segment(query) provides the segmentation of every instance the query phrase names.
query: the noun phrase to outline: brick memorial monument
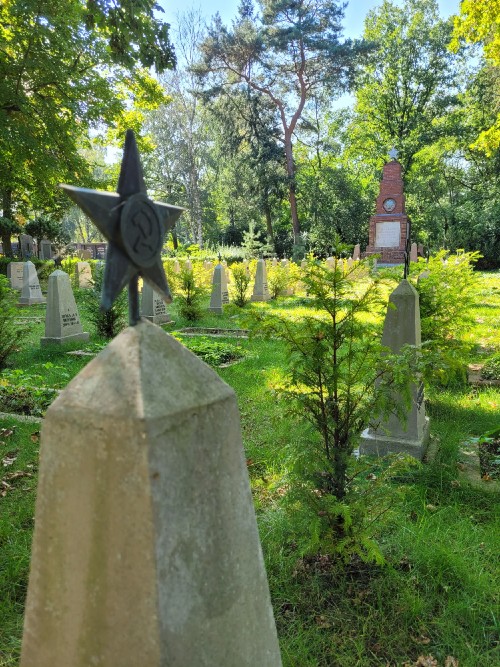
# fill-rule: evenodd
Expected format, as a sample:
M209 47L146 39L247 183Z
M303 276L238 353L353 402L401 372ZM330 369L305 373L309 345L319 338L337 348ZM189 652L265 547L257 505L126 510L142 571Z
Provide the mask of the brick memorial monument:
M370 218L369 229L369 243L364 254L364 258L374 254L380 255L380 262L386 264L404 264L406 243L410 231L408 218L405 212L405 198L403 190L402 165L397 160L397 151L393 148L389 154L392 160L384 165L382 180L380 184L380 191L376 201L376 213Z

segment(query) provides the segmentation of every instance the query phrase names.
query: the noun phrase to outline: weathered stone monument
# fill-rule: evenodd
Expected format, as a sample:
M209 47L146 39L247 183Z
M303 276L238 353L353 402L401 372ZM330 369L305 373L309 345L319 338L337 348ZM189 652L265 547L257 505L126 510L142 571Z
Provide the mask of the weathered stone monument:
M86 261L76 262L75 271L77 286L84 289L91 288L93 282L92 278L92 274L90 264Z
M192 271L193 269L192 263L190 259L189 259L185 261L184 267L185 271Z
M326 260L326 265L329 270L334 270L335 268L335 258L331 256L328 256Z
M177 274L179 274L181 270L179 262L176 258L173 263L173 271Z
M44 260L48 260L52 259L52 248L51 243L50 241L46 239L42 239L40 242L40 259Z
M220 263L215 266L212 281L212 289L209 307L208 310L219 314L223 314L223 305L229 303L229 299L226 270L223 265Z
M45 324L45 337L41 338L41 345L58 344L75 341L85 341L89 340L89 334L83 331L75 299L73 294L69 275L61 270L55 270L49 277L48 284L46 317Z
M10 262L7 266L7 276L13 289L22 290L23 284L24 266L24 262Z
M168 667L281 667L280 656L241 439L238 408L234 392L204 363L168 334L139 316L137 285L139 274L169 301L171 297L159 255L165 234L182 210L148 200L133 134L128 132L117 194L92 191L64 186L73 199L89 214L109 240L102 304L107 308L128 282L131 326L124 331L76 376L48 409L41 433L41 456L32 557L20 667Z
M23 266L23 284L19 304L23 306L27 306L46 302L46 299L42 295L38 277L35 266L31 261L26 261Z
M36 254L35 249L36 251L34 240L32 236L28 234L21 234L19 238L20 240L20 253L23 259L29 259Z
M418 260L418 250L417 245L415 242L411 244L410 257L410 261L413 262L417 262Z
M265 261L264 259L258 259L256 266L256 273L252 296L251 297L251 301L265 301L270 300L271 296L268 289L267 278L267 271Z
M429 419L425 416L424 395L423 383L411 384L411 404L406 421L401 421L396 415L392 415L387 422L380 423L376 428L369 428L363 432L360 447L360 453L381 456L393 452L403 452L411 455L420 460L424 455L429 435ZM382 344L390 349L393 353L398 353L405 344L420 347L421 343L419 297L414 287L405 278L389 297L389 305L385 319L382 340Z
M353 260L356 261L360 260L361 255L360 250L360 245L359 243L354 246L352 257Z
M171 318L166 308L165 300L150 286L148 282L144 281L142 286L141 303L141 313L142 317L155 324L160 324L170 322Z
M402 166L397 160L397 151L393 149L389 152L392 160L384 165L382 180L380 184L380 191L376 201L376 214L370 218L369 235L369 242L364 257L374 254L380 255L380 262L386 264L402 264L405 260L406 243L410 233L409 221L405 211L405 198L403 189Z

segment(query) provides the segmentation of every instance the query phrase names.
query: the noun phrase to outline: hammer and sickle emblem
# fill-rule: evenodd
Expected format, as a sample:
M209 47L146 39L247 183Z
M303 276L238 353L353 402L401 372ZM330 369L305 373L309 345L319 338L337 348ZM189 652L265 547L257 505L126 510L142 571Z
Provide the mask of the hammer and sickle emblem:
M137 235L133 244L133 248L136 253L140 253L140 248L145 247L150 252L154 252L156 248L151 243L153 231L153 222L145 209L141 209L133 215L132 222L136 230Z

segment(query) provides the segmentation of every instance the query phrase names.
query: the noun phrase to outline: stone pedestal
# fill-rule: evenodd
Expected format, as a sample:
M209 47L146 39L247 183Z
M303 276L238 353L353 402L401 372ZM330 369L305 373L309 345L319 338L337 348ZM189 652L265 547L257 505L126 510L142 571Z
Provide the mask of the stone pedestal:
M46 302L46 299L42 295L38 277L35 266L31 261L26 261L23 266L23 286L21 292L21 296L18 305L27 306Z
M272 299L268 289L267 278L267 271L264 259L259 259L257 260L255 281L251 301L266 301Z
M73 294L69 275L61 270L56 270L49 276L48 285L46 318L45 323L45 336L40 341L42 346L50 344L61 344L73 341L89 341L89 334L83 331L75 299Z
M380 186L380 192L376 202L376 214L370 218L369 235L369 243L364 254L365 257L374 254L379 254L381 263L394 264L400 264L404 262L406 242L409 232L409 224L405 209L405 200L403 189L402 166L396 159L384 165L383 176Z
M281 660L241 438L236 394L208 366L160 328L142 319L135 327L127 328L76 376L50 406L41 430L41 454L32 556L20 667L174 667L280 667Z
M375 428L369 428L363 432L360 447L360 453L365 454L382 456L388 453L401 452L409 454L420 460L424 455L429 436L429 420L425 415L423 383L417 384L412 383L411 390L411 405L406 421L401 421L393 414L388 421L381 423ZM419 299L417 291L407 280L403 280L390 296L388 301L396 307L388 306L381 343L395 353L399 352L403 345L407 344L420 347L421 341Z
M158 293L144 280L143 283L141 298L141 316L155 324L160 324L172 321L170 316L166 308L166 304Z
M7 276L13 289L22 290L23 285L24 263L22 262L10 262L7 266Z
M229 303L229 298L227 282L227 277L225 269L222 264L218 264L214 269L212 281L212 289L209 307L208 310L219 314L223 314L223 305Z

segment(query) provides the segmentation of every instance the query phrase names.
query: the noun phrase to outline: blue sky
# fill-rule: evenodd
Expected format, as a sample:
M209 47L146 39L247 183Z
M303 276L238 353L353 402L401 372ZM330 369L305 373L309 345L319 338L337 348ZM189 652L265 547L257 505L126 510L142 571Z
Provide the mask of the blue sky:
M193 7L200 8L208 20L218 11L221 15L223 22L229 24L236 14L239 0L157 0L165 10L164 19L175 25L175 15ZM380 0L350 0L345 12L344 27L344 37L358 37L362 35L364 18L369 10L381 4ZM459 11L460 0L438 0L441 16L446 17ZM397 4L404 4L400 1L392 0Z

